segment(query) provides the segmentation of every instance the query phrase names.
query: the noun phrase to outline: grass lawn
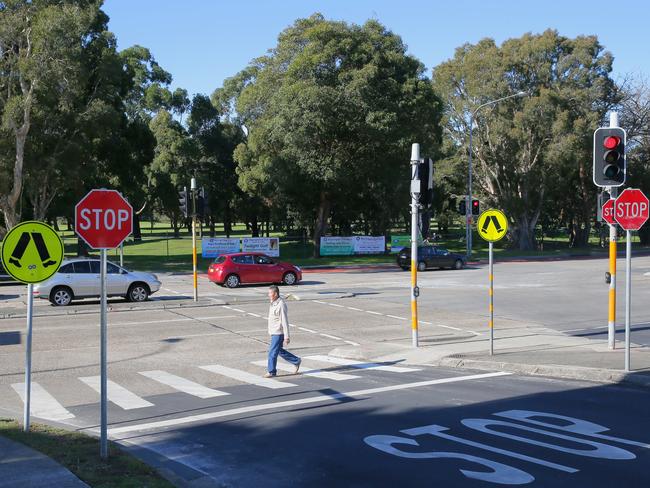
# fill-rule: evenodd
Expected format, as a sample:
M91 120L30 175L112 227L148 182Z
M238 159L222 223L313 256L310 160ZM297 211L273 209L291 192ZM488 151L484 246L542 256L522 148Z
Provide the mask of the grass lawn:
M107 461L103 461L99 455L99 439L76 432L72 432L47 426L42 424L31 424L31 431L27 433L23 432L22 428L15 420L0 419L0 434L12 440L28 446L50 457L68 469L77 477L92 487L111 488L173 488L172 484L158 475L156 471L142 462L121 450L109 441L109 457Z

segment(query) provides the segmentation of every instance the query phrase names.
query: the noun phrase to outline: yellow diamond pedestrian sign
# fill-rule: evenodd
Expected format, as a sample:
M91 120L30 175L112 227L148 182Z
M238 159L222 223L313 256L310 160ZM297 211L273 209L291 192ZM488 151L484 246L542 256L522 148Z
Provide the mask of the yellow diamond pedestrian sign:
M2 262L7 273L17 280L29 284L37 283L47 280L58 271L64 256L63 242L55 230L47 224L36 221L26 221L15 226L6 235L2 243Z
M506 235L508 227L508 222L504 213L499 210L494 209L490 209L482 212L477 221L477 230L480 236L485 240L489 242L495 242L501 240Z

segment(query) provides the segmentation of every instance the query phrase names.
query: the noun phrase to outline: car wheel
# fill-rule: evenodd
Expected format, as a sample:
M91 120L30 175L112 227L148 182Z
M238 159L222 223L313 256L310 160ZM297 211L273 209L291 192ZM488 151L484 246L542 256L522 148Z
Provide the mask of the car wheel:
M283 277L283 281L282 282L286 285L292 285L296 284L297 280L297 277L295 273L291 272L287 272Z
M127 300L133 302L143 302L147 300L149 296L149 289L145 284L141 283L133 283L130 287L127 293Z
M463 268L463 262L461 259L457 259L454 264L454 269L458 270Z
M419 263L418 261L417 270L421 272L422 272L426 270L426 264L424 261L420 261Z
M73 295L71 289L67 287L57 287L52 290L49 300L55 306L66 306L70 304L73 298Z
M409 267L405 266L401 266L401 269L404 271L408 271L409 269Z
M230 274L226 279L224 283L226 287L231 288L235 288L239 286L240 282L240 278L235 274Z

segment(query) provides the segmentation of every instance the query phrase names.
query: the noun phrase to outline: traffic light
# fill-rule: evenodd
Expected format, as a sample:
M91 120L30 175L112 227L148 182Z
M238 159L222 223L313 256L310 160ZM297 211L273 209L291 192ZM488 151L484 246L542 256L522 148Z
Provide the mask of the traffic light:
M189 216L189 212L188 203L189 203L188 196L188 192L186 187L184 187L184 189L179 192L179 207L181 214L186 218L190 217Z
M459 202L458 209L458 213L461 215L466 215L466 197L462 197L461 201Z
M626 158L625 154L626 134L625 129L614 127L600 128L594 132L593 163L593 180L596 185L602 187L618 187L624 185L626 178Z
M208 201L208 194L202 186L198 191L197 200L197 214L200 218L204 218L205 216L210 214L210 211Z
M480 214L480 203L478 199L473 199L472 202L472 215L477 216Z
M432 206L433 199L433 178L434 168L432 159L425 157L420 162L418 166L418 174L420 182L419 203L424 210Z

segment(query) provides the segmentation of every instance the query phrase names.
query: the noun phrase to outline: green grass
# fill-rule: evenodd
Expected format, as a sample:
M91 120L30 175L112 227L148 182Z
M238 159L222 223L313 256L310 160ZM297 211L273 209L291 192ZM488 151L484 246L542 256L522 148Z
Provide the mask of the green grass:
M107 461L102 460L99 455L99 439L76 432L72 432L47 426L42 424L31 424L31 432L23 432L22 428L16 421L7 419L0 419L0 434L12 440L28 446L52 458L72 472L73 474L93 488L170 488L174 486L164 479L152 468L123 451L114 444L109 442L109 457Z

